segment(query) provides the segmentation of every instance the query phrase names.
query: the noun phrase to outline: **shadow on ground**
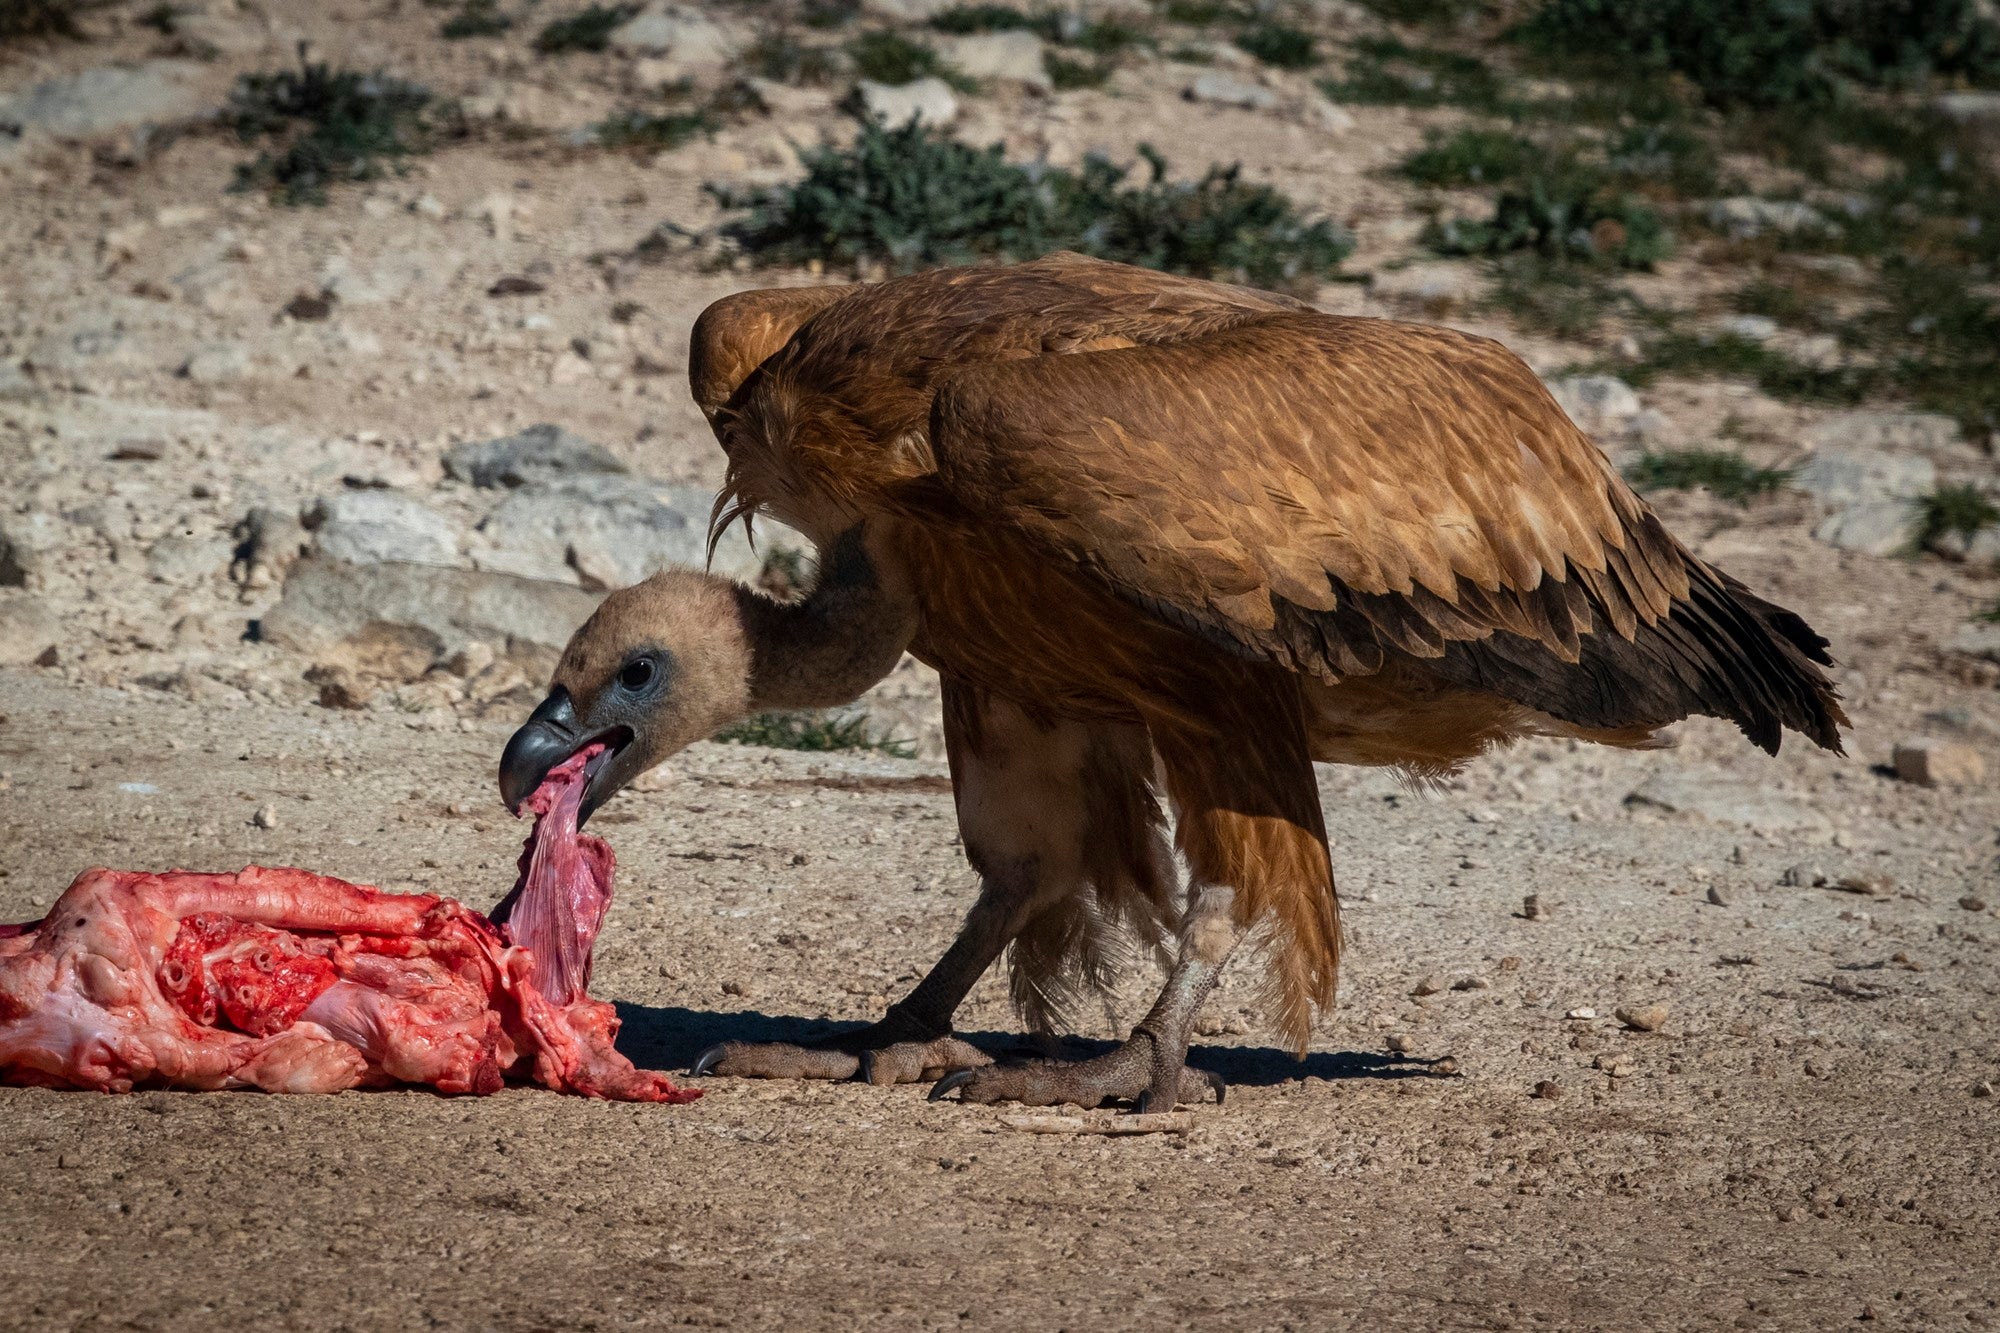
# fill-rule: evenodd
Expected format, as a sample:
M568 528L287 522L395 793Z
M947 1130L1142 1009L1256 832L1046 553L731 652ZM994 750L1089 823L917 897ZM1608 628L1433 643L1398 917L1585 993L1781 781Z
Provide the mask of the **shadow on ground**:
M750 1011L733 1012L616 1003L622 1026L618 1041L619 1050L640 1067L676 1071L688 1068L702 1051L721 1041L806 1043L864 1026ZM1189 1065L1221 1075L1231 1086L1270 1086L1313 1078L1330 1080L1360 1078L1390 1079L1452 1077L1431 1067L1431 1062L1411 1057L1357 1052L1311 1052L1302 1060L1277 1047L1197 1046L1190 1050ZM1069 1038L1037 1044L1016 1033L971 1032L958 1034L1002 1061L1042 1057L1087 1058L1113 1049L1110 1041Z

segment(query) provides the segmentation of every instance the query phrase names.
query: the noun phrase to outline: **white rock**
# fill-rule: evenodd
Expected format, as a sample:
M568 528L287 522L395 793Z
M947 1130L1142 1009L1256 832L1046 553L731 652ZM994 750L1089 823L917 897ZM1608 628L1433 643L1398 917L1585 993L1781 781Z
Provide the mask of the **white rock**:
M716 21L694 5L654 3L608 34L611 48L629 54L670 55L683 68L718 68L736 57L746 44L742 34Z
M1985 659L2000 664L2000 623L1982 622L1968 623L1960 627L1946 646L1951 651Z
M1271 89L1251 80L1221 70L1209 69L1196 76L1183 90L1185 100L1258 111L1276 110L1282 99Z
M442 566L462 565L460 530L450 518L409 497L388 490L344 491L320 502L310 514L309 526L316 528L318 549L323 556L353 564L406 563Z
M1794 473L1790 485L1815 497L1823 505L1831 508L1887 500L1907 500L1930 493L1937 484L1936 464L1921 455L1893 453L1873 449L1831 448L1818 451Z
M1907 549L1911 542L1914 511L1907 499L1868 500L1850 505L1827 516L1813 530L1815 539L1840 548L1879 557L1895 555Z
M61 622L40 596L18 590L0 589L0 665L17 666L33 662L60 639Z
M1945 532L1931 541L1930 549L1939 554L1973 566L1989 569L2000 565L2000 527L1987 526L1968 536L1956 531Z
M1304 124L1328 133L1343 134L1355 128L1357 122L1350 113L1316 90L1308 90L1300 100L1297 112L1298 117Z
M1957 123L2000 126L2000 91L1953 91L1933 97L1931 105L1941 115Z
M1411 263L1397 268L1376 270L1369 277L1369 294L1382 299L1425 302L1440 301L1469 301L1479 294L1483 283L1479 274L1471 265L1438 261Z
M1915 412L1885 412L1861 411L1838 414L1819 423L1807 431L1806 440L1814 450L1919 450L1933 452L1951 451L1963 444L1961 431L1956 419L1939 414Z
M705 488L668 485L620 474L582 473L553 482L524 485L511 492L478 527L480 543L472 552L475 567L541 580L568 582L598 589L627 586L670 566L701 566L706 558L706 528L714 496ZM720 575L744 579L753 578L763 563L737 525L719 541L711 568ZM790 536L793 546L804 546L803 538L760 522L759 534L768 543Z
M321 290L330 292L344 304L357 305L378 304L399 299L422 273L409 262L385 262L371 269L359 269L347 257L335 255L329 258L319 267L316 278Z
M191 532L168 534L155 541L148 550L146 559L148 575L155 581L181 587L198 585L223 573L230 563L232 548L230 543L218 536Z
M863 0L862 11L869 16L905 23L924 23L959 4L962 0Z
M1737 196L1710 202L1708 213L1710 224L1735 239L1744 239L1772 231L1788 235L1826 230L1828 223L1816 209L1800 201L1766 199L1755 196Z
M1578 427L1594 437L1613 438L1629 433L1644 407L1636 392L1623 380L1607 375L1573 375L1559 378L1547 384L1551 393L1565 412Z
M241 343L223 342L208 345L196 351L178 369L179 374L197 384L212 385L227 383L239 379L250 371L252 363L249 349Z
M1762 343L1776 335L1779 326L1775 320L1765 316L1742 314L1727 318L1721 325L1722 331L1748 341Z
M1045 43L1039 35L1030 31L1014 30L978 34L958 38L945 44L943 53L950 64L969 77L983 81L1013 82L1045 91L1053 86L1045 64Z
M938 77L930 76L897 87L863 79L857 84L863 113L891 128L905 127L914 119L924 127L939 128L948 126L956 120L960 110L958 101L950 86Z
M63 139L84 139L107 135L146 124L187 119L204 111L207 99L196 82L200 66L178 61L150 61L131 67L105 66L41 83L0 104L0 125L12 125L22 135L36 132Z

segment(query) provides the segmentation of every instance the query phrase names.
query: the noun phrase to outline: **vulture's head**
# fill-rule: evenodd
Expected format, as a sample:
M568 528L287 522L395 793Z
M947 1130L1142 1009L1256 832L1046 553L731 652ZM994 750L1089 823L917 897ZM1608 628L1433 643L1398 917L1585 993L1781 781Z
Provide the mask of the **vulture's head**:
M499 785L504 803L515 813L553 768L595 741L607 749L589 764L580 815L585 818L631 780L692 743L709 737L746 714L752 653L743 624L736 584L697 571L675 568L611 594L571 638L554 673L549 694L508 742L500 762Z

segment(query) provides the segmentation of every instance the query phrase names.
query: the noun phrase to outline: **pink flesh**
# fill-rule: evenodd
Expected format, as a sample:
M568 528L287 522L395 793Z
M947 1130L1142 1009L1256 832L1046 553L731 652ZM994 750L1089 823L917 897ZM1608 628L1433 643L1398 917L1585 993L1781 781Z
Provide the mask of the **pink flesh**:
M614 857L608 843L578 830L578 817L587 782L586 766L608 747L593 743L551 770L524 805L537 816L520 855L516 886L491 913L511 942L531 951L537 964L533 983L551 1003L563 1006L587 995L594 942L609 906Z
M510 946L486 918L447 898L390 894L301 870L251 867L236 875L84 871L38 924L0 930L0 1082L121 1092L137 1087L258 1088L273 1092L331 1092L357 1086L418 1083L452 1093L490 1093L512 1075L560 1091L619 1100L681 1102L698 1097L660 1074L636 1069L613 1048L618 1021L613 1007L579 994L568 1004L552 1004L529 980L540 969L528 950Z

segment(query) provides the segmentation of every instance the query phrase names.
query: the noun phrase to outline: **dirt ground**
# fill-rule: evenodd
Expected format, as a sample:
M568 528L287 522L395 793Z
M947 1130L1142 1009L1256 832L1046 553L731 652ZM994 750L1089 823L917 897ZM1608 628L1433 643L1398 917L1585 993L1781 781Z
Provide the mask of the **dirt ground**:
M1383 773L1322 770L1349 944L1341 1001L1302 1061L1270 1044L1255 1011L1256 960L1240 958L1209 1005L1193 1061L1227 1076L1231 1095L1186 1133L1128 1137L1020 1133L992 1109L926 1102L923 1088L711 1080L688 1107L606 1105L523 1090L459 1101L422 1093L101 1096L0 1088L0 1329L590 1329L682 1323L734 1327L1761 1328L2000 1327L2000 787L1918 788L1884 767L1898 739L1945 736L2000 762L2000 691L1940 649L1994 590L1961 566L1845 554L1814 542L1802 496L1740 509L1695 494L1660 501L1691 545L1832 638L1855 725L1846 760L1792 746L1768 761L1719 724L1685 725L1678 749L1651 756L1534 744L1483 760L1440 792L1414 793ZM521 35L444 45L421 5L223 7L251 37L190 74L219 102L237 72L288 63L296 37L355 67L384 65L463 97L500 88L550 122L531 133L485 133L313 210L222 193L241 146L196 132L131 157L90 145L44 145L0 161L0 361L33 366L29 387L0 397L0 517L54 515L61 531L31 589L60 625L52 664L0 668L0 920L33 920L84 866L218 870L281 863L489 906L508 887L520 834L494 793L496 758L534 691L479 700L446 679L402 685L358 712L317 707L306 661L245 637L279 589L244 589L226 571L230 527L253 505L297 506L347 485L434 489L447 444L556 420L661 479L714 483L721 463L681 383L689 322L708 299L766 279L681 254L656 267L613 262L661 219L707 226L704 179L780 177L833 110L799 110L649 159L568 146L561 131L607 114L622 75L612 56L534 62ZM971 898L941 762L701 745L596 817L621 864L592 990L619 1005L634 1060L677 1069L721 1037L795 1037L875 1016L941 953ZM1062 158L1097 145L1122 155L1169 124L1177 167L1231 158L1356 227L1356 271L1411 253L1412 220L1379 171L1448 114L1355 107L1356 130L1330 138L1245 111L1187 112L1172 84L1138 70L1104 90L975 102L966 133ZM1732 416L1789 443L1813 416L1731 386L1668 384L1646 397L1690 441ZM89 45L40 47L0 62L0 92L156 49L158 38L128 21ZM961 1014L962 1029L998 1051L1017 1044L1003 983L989 977ZM1157 982L1142 973L1080 1033L1079 1048L1125 1035ZM346 284L328 321L279 316L296 294ZM1354 285L1331 286L1328 308L1415 314ZM222 554L206 569L151 558L167 537ZM1545 366L1580 353L1479 323ZM502 301L485 293L504 274L533 274L546 292ZM1614 1012L1661 1004L1659 1031L1633 1031Z

